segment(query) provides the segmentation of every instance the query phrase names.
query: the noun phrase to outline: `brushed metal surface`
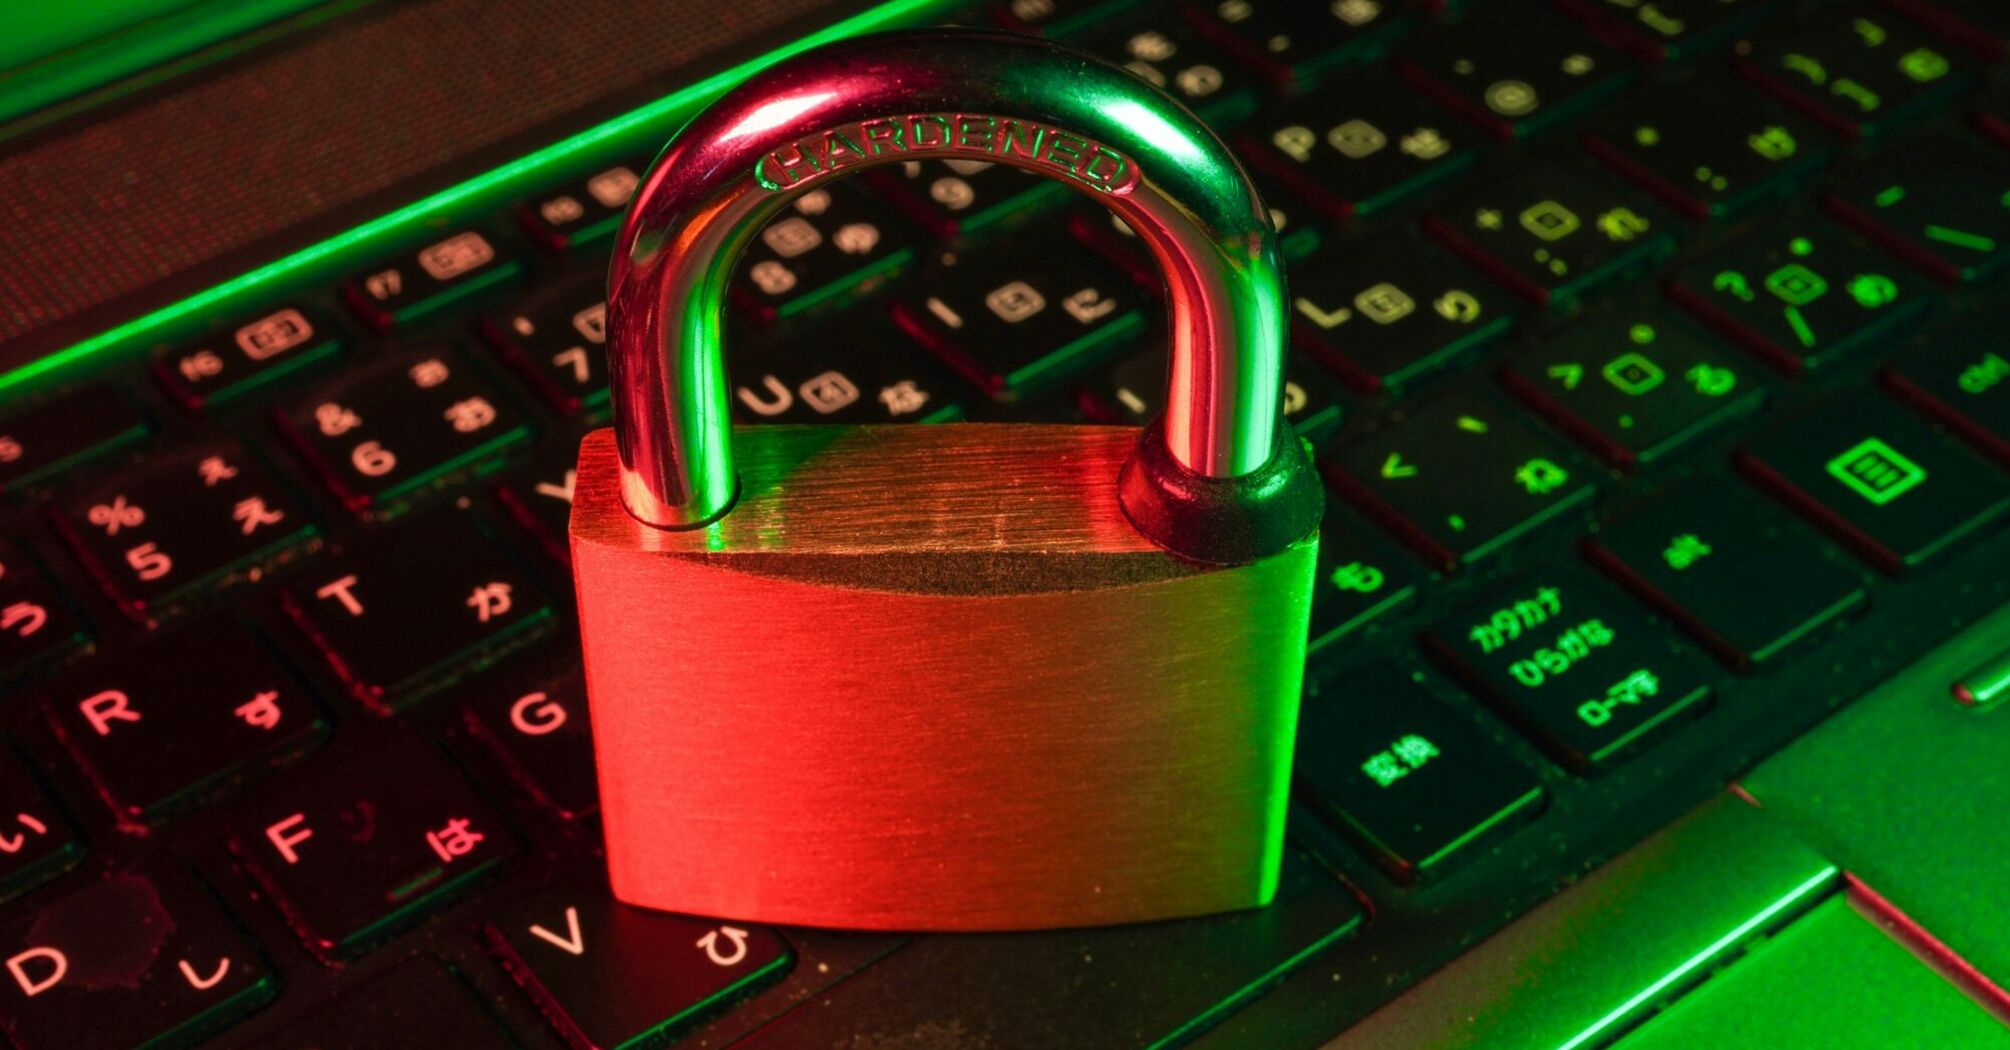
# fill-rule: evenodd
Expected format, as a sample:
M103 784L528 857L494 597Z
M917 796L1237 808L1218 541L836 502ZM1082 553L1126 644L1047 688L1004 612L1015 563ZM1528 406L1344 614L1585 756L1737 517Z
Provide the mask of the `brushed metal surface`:
M1231 570L1183 563L1135 534L1116 503L1115 470L1137 439L1131 428L966 426L758 427L737 432L742 491L734 512L708 528L670 533L636 522L621 505L619 459L610 430L588 435L581 449L571 533L612 887L628 903L756 921L864 928L988 930L1117 923L1261 905L1275 891L1317 535L1272 558Z

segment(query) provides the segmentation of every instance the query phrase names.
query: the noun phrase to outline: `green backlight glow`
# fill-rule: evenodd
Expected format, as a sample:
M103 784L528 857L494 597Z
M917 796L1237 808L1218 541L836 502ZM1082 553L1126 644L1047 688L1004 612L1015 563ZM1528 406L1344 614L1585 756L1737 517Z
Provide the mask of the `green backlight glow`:
M1693 955L1559 1046L1556 1050L1574 1050L1596 1039L1602 1039L1612 1027L1626 1019L1632 1012L1699 968L1711 962L1723 951L1764 926L1782 912L1798 904L1814 892L1827 886L1840 872L1834 865L1826 865L1819 871L1697 953Z
M667 123L681 113L687 113L753 73L789 55L835 40L919 17L935 8L948 6L944 0L892 0L794 40L774 50L696 82L610 120L335 235L0 375L1 394L165 326L441 212L611 140L653 124Z

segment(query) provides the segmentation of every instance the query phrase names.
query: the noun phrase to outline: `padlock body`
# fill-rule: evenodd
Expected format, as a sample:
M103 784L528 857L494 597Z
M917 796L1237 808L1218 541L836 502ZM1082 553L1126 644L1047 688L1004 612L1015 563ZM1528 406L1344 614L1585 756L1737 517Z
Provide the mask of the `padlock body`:
M612 890L630 904L758 922L875 929L996 930L1107 924L1204 913L1266 904L1276 887L1317 542L1316 533L1257 563L1225 569L1182 561L1140 538L1118 507L1116 477L1138 434L1130 428L964 424L933 426L739 428L734 435L742 490L733 511L706 529L667 532L639 523L623 510L613 432L588 434L580 454L570 535Z

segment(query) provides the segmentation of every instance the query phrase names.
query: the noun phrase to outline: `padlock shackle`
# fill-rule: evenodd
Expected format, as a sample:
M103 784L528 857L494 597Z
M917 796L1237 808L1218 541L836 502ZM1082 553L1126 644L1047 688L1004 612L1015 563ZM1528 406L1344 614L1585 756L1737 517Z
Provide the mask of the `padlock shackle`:
M857 37L796 55L747 80L697 115L669 144L639 188L617 241L610 273L608 343L625 504L636 518L664 529L699 526L729 510L736 492L723 338L727 288L745 248L772 217L803 193L858 169L909 160L972 159L1004 163L1052 177L1104 204L1134 231L1164 274L1169 311L1170 387L1157 445L1173 460L1144 473L1241 484L1286 460L1304 459L1281 419L1286 323L1282 263L1267 213L1247 175L1225 145L1190 111L1134 75L1082 52L999 30L934 29Z

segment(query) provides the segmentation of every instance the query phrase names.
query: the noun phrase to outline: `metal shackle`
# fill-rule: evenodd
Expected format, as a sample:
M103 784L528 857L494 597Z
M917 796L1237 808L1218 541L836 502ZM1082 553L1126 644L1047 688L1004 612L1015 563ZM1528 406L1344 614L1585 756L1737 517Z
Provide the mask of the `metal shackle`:
M730 510L737 491L722 340L728 283L742 252L768 220L799 195L858 169L908 160L969 159L1007 164L1059 180L1106 206L1132 229L1164 274L1170 318L1171 364L1166 412L1150 423L1119 481L1124 509L1141 533L1176 553L1205 562L1240 564L1280 551L1316 528L1324 495L1281 411L1286 323L1282 264L1268 215L1246 173L1223 143L1192 112L1133 74L1085 53L1001 31L942 28L855 37L794 56L741 83L691 120L666 147L639 188L617 240L609 277L608 349L624 504L637 520L666 530L702 526Z

